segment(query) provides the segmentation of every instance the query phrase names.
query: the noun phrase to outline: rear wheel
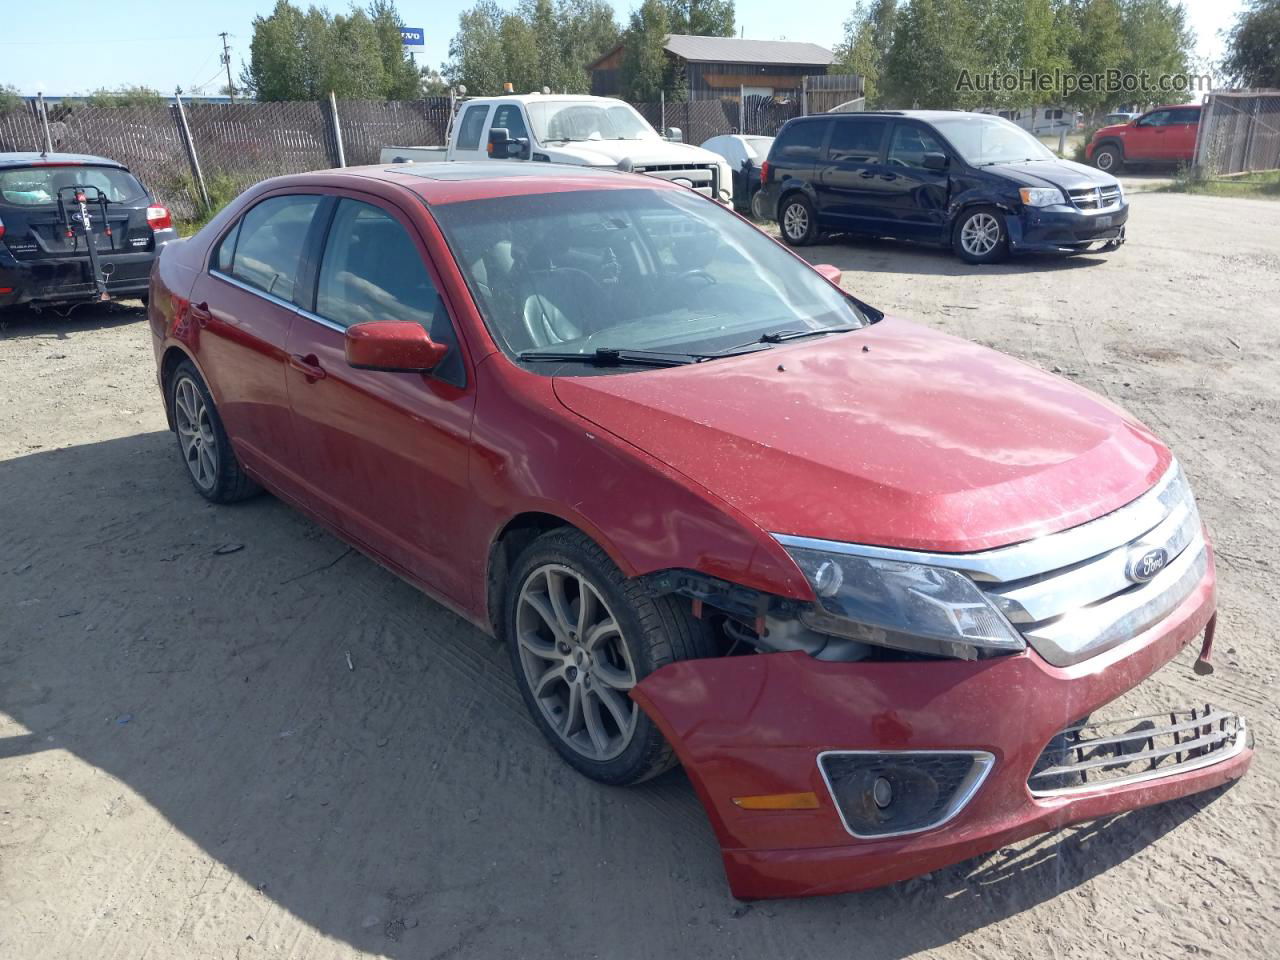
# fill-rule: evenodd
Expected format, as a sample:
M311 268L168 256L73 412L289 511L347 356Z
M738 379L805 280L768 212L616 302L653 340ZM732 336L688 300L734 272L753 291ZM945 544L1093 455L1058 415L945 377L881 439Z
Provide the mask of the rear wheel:
M1123 164L1123 158L1119 149L1110 143L1097 149L1094 154L1093 161L1095 166L1102 171L1114 174L1120 170Z
M815 212L812 203L802 194L795 193L783 199L778 214L778 220L783 238L788 245L795 246L802 246L810 244L817 238L817 228Z
M169 397L179 449L194 486L201 495L212 502L225 504L245 499L258 493L260 489L244 472L235 456L211 396L199 373L190 362L185 360L178 364L170 378Z
M598 545L576 530L563 529L550 532L529 545L517 561L510 582L505 621L510 655L520 692L543 733L567 763L586 776L603 783L621 785L646 780L676 765L674 751L628 693L646 675L671 661L715 655L715 645L705 622L695 619L674 597L653 597L640 583L626 578Z

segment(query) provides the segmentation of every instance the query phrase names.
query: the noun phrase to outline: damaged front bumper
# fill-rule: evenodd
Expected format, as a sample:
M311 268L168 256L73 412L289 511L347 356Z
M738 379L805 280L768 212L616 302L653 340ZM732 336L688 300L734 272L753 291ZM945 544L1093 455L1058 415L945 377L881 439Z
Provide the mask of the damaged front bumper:
M972 857L1031 835L1210 789L1242 776L1252 759L1251 734L1239 718L1214 710L1173 714L1117 736L1084 730L1082 722L1153 674L1206 628L1215 610L1216 586L1212 563L1198 585L1168 617L1131 640L1073 666L1055 667L1033 652L973 661L946 660L823 662L797 651L670 663L641 681L631 694L673 744L713 824L733 894L743 899L833 894L888 884ZM1146 774L1096 780L1119 766L1105 758L1145 750ZM897 829L892 805L900 801L914 805Z

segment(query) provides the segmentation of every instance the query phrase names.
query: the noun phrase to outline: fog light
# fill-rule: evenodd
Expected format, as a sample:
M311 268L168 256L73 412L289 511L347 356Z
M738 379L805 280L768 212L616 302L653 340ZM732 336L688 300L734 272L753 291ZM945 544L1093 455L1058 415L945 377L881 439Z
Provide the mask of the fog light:
M819 766L846 829L857 838L877 838L916 832L940 826L956 816L977 791L994 763L993 755L983 751L829 751L819 755Z

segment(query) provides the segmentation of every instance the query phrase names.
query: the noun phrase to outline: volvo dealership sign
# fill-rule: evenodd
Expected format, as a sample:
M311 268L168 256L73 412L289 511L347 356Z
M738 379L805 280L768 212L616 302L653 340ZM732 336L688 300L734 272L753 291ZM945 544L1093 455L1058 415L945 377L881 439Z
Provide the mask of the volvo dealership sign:
M400 29L402 40L402 45L410 47L421 47L425 45L424 32L423 28L403 27Z

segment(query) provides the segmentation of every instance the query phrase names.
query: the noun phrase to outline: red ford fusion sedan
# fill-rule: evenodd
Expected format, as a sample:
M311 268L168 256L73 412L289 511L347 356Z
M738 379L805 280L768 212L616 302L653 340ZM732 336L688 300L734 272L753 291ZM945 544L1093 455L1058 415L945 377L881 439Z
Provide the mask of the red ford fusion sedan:
M510 161L357 168L269 180L248 191L191 239L167 244L153 272L149 316L165 410L196 491L220 504L269 490L508 645L514 674L529 710L559 756L584 775L609 784L635 783L682 763L713 822L732 892L743 899L828 893L885 885L1056 827L1207 790L1242 776L1254 753L1245 719L1205 704L1163 703L1156 717L1126 717L1115 702L1196 640L1207 671L1217 606L1213 554L1182 469L1157 436L1109 402L1022 362L880 312L841 289L835 268L811 266L734 214L678 185L618 172Z

